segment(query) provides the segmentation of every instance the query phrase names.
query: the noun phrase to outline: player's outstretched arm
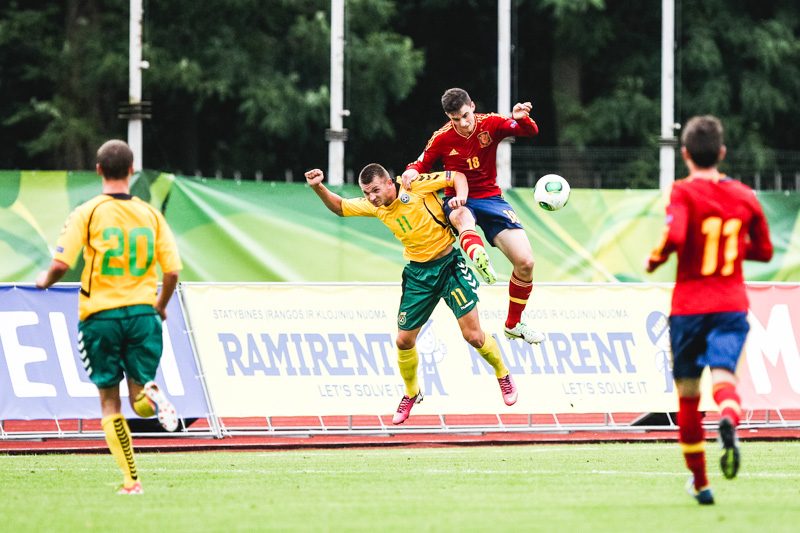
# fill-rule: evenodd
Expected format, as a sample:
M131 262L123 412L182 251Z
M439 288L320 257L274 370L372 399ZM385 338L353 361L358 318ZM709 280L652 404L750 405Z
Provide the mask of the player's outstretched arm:
M746 246L745 259L766 262L770 261L773 255L773 245L771 241L768 223L759 205L751 225Z
M455 191L455 196L449 200L449 206L453 209L466 205L469 189L468 182L466 176L460 172L452 172L453 187Z
M667 220L660 243L656 247L651 254L646 267L647 272L652 272L662 264L666 262L672 252L680 254L684 247L688 230L689 211L683 190L673 187L670 193L670 199L666 209Z
M155 308L156 310L163 320L167 320L167 305L175 291L178 282L179 274L178 270L171 272L165 272L162 277L162 285Z
M47 271L42 271L37 277L35 283L37 288L42 289L48 288L60 280L66 273L69 268L67 264L55 258Z
M532 105L530 101L515 104L511 114L511 118L507 118L503 124L499 125L496 132L499 138L503 138L511 136L518 137L533 137L539 134L538 126L530 115L532 111Z
M306 172L305 175L307 182L329 210L339 216L343 216L342 205L342 199L339 195L328 190L322 183L324 179L324 174L322 170L318 169L313 169Z

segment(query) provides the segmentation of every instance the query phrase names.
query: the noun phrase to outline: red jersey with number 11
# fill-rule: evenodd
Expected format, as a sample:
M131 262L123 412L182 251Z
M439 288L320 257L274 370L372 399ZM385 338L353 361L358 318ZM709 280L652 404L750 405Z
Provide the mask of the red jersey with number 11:
M674 183L667 209L667 226L661 243L653 252L650 258L651 266L665 262L672 251L678 252L677 276L672 301L672 315L747 311L748 305L741 262L746 259L766 262L771 259L773 251L767 222L760 204L753 190L738 181L719 174L719 179L707 179L690 176Z
M466 175L469 187L468 198L484 198L500 195L502 191L497 184L496 154L499 142L504 138L513 136L524 137L532 137L538 134L538 126L529 116L518 121L495 113L485 114L475 113L476 126L469 136L464 136L457 132L450 121L434 133L418 160L408 165L408 169L413 168L422 174L430 172L439 160L445 170L462 172ZM445 196L454 196L454 189L449 187L444 190Z

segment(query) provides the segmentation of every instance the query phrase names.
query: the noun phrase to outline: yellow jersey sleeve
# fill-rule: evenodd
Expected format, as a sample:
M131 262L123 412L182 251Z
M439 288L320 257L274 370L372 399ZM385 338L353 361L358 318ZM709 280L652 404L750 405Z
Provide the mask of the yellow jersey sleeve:
M411 190L418 194L422 194L437 191L446 187L454 187L454 182L451 171L443 171L434 173L420 174L412 183Z
M359 198L342 199L342 212L344 217L353 216L362 216L375 217L376 215L377 208L370 203L366 198L363 197Z
M72 211L66 221L57 242L53 258L62 262L73 268L85 243L86 227L86 210L81 206Z

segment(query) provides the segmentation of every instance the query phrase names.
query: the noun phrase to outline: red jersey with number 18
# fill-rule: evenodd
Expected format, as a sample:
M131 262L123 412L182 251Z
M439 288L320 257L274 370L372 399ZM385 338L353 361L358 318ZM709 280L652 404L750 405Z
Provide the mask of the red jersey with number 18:
M418 160L408 165L408 169L413 168L422 174L430 172L437 161L441 161L445 170L462 172L466 175L469 186L468 198L484 198L500 195L502 191L497 184L496 152L499 142L504 138L513 136L524 137L532 137L538 134L538 125L529 116L518 121L495 113L485 114L475 113L476 126L469 136L464 136L457 132L451 120L434 133ZM454 196L454 190L451 186L444 190L445 196Z
M677 252L678 260L676 282L672 300L672 315L747 311L748 305L741 262L746 259L766 262L771 259L773 251L767 222L760 204L753 190L740 182L719 174L717 180L690 176L674 183L667 209L667 224L661 244L651 253L650 262L654 266L663 263L673 251Z

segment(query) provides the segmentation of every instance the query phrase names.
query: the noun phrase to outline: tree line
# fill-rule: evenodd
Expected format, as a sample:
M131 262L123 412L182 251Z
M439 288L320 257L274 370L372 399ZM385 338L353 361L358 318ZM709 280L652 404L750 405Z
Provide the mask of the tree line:
M246 179L261 171L265 179L283 179L286 168L298 175L305 167L326 165L329 88L330 6L328 0L172 0L168 2L145 1L143 58L151 65L143 74L143 97L152 103L152 118L144 124L144 167L187 174L232 176L238 170ZM655 0L512 0L512 102L530 100L542 133L531 144L580 150L596 148L656 148L660 117L661 3ZM348 169L376 160L397 171L419 155L431 133L446 122L438 100L444 90L455 85L468 89L480 111L496 111L497 3L477 0L346 0L345 95ZM0 169L92 169L95 149L105 138L126 136L126 122L118 117L119 105L128 99L128 0L9 0L0 6ZM730 151L766 168L781 151L800 151L800 4L794 0L676 0L676 121L681 122L695 114L714 113L722 118Z

